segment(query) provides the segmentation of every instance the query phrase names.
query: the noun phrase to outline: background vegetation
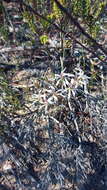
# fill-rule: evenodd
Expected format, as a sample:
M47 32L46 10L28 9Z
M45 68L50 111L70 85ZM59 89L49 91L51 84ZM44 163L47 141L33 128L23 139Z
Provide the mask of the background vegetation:
M107 47L106 43L107 39L107 2L100 0L32 0L4 0L0 2L0 155L0 189L31 190L94 190L105 190L107 185L106 150L107 104Z

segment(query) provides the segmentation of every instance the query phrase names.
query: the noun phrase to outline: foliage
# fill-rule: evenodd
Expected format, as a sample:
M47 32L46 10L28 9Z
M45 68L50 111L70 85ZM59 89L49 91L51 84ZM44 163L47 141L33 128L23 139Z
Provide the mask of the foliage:
M106 129L106 109L104 97L101 90L104 86L106 73L104 67L105 66L97 56L97 61L91 50L96 51L103 60L104 56L96 47L92 47L90 42L87 44L87 38L83 37L76 26L72 24L63 12L57 6L54 0L25 0L22 2L14 2L11 9L10 3L3 3L4 9L3 16L5 22L1 24L0 32L5 46L2 45L0 57L0 120L0 165L0 187L6 189L5 184L11 189L51 190L68 189L92 189L103 190L105 187L105 183L106 149L106 141L103 137ZM100 25L101 14L106 2L98 0L93 2L89 0L70 1L62 0L58 0L79 22L96 40ZM103 116L103 109L105 109L105 116ZM78 44L76 40L80 40ZM8 38L11 43L8 43ZM11 32L10 27L13 29Z
M53 14L56 19L60 19L58 18L62 17L62 13L61 12L54 1L53 0L52 10ZM65 6L65 2L67 1L64 0L60 0L59 2L64 6Z
M95 1L93 1L93 6L91 0L81 0L77 1L79 0L74 1L76 0L72 1L73 6L72 11L73 9L73 13L77 18L81 18L82 20L81 22L85 24L86 27L88 27L88 29L91 35L92 35L95 39L100 29L99 24L101 17L100 19L100 15L103 9L106 4L106 1L103 1L103 2L99 0Z
M87 89L88 79L80 68L76 68L73 74L67 73L63 70L58 74L53 74L50 69L41 77L37 78L39 85L35 86L33 90L33 97L25 104L30 108L30 112L22 115L19 114L18 118L10 122L11 132L5 130L5 139L4 141L9 148L10 145L11 150L5 157L9 157L10 162L16 167L16 174L13 178L17 186L29 188L45 189L62 188L60 187L72 188L72 184L78 186L78 188L85 185L84 177L88 179L88 186L91 182L92 188L95 184L90 181L89 176L91 175L95 177L99 175L97 170L101 171L103 166L102 161L103 150L99 148L101 143L100 135L95 137L96 132L98 133L101 128L102 121L98 119L99 115L99 111L103 105L99 101L98 99L94 98L87 94ZM100 179L97 187L98 189L101 184ZM94 163L93 159L97 159L97 164ZM80 185L79 181L80 177L82 181ZM91 150L95 150L93 155ZM90 138L95 140L91 142ZM85 160L87 158L88 166ZM20 168L20 174L18 177L19 170ZM93 114L93 106L95 111ZM9 172L14 168L10 168ZM87 171L87 166L90 172ZM99 142L95 142L99 139ZM24 162L24 168L22 166ZM36 169L36 175L34 174ZM9 175L7 170L7 175Z
M9 31L8 26L1 26L0 29L1 38L5 41L8 40Z
M8 115L10 115L15 112L21 108L21 105L19 97L20 95L19 93L14 91L9 85L8 80L6 78L5 74L2 72L0 72L0 95L1 93L0 100L0 109L1 111L0 116L0 120L2 124L1 128L0 126L0 132L1 130L2 132L2 136L4 132L5 134L5 127L6 127L3 123L5 122L2 122L2 119L8 117ZM9 131L9 127L7 123L7 127ZM1 132L0 133L1 136Z
M29 27L34 34L35 32L35 28L34 19L34 15L27 11L25 11L24 10L23 15L24 22L27 22Z

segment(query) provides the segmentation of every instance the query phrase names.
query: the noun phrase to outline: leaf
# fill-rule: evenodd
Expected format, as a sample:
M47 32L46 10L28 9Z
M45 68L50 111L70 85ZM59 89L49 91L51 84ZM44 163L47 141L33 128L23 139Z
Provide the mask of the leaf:
M53 10L53 14L57 20L58 19L62 17L62 15L61 10L60 10L55 2L53 2L53 8L52 6ZM59 0L59 2L62 3L60 4L64 6L65 4L65 0Z

